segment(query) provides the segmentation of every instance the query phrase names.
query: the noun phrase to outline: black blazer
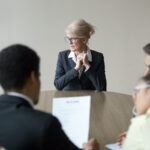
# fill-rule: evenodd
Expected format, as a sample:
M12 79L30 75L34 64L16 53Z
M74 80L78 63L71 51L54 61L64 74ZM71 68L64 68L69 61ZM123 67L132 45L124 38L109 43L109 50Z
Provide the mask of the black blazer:
M76 65L72 58L68 58L69 54L70 54L70 50L67 50L60 52L58 56L57 66L55 76L54 84L57 90L91 90L106 91L106 85L105 68L103 54L95 51L93 50L91 50L92 60L92 62L90 62L91 67L85 72L83 71L81 76L79 80L78 74L79 73L74 70L75 65Z
M0 145L4 147L8 150L79 150L76 146L71 143L63 131L62 132L61 126L57 119L51 115L40 111L34 110L28 103L28 102L21 98L15 96L3 95L1 96L0 97Z

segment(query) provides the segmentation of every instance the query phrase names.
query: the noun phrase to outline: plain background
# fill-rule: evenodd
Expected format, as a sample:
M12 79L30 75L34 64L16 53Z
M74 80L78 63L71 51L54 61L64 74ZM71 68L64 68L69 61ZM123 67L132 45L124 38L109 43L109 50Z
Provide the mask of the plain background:
M59 51L69 48L68 47L64 40L66 26L76 19L82 18L96 27L96 31L89 41L89 47L104 54L108 91L118 92L120 93L131 94L134 86L138 78L143 75L146 68L144 62L145 56L142 49L144 45L150 42L150 0L0 0L0 49L11 44L18 43L26 44L36 50L36 52L41 56L41 74L42 90L55 90L53 83L55 74L56 64Z

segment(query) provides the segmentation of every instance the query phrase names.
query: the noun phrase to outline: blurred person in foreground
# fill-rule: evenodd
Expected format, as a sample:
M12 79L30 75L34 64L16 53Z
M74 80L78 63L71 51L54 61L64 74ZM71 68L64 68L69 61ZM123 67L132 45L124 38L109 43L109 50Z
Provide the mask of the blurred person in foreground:
M137 116L131 120L131 124L127 133L127 135L124 141L122 146L122 150L150 150L150 144L149 140L150 136L150 99L150 76L148 75L149 76L145 76L140 79L136 87L135 86L133 97L135 106L138 116Z
M143 48L143 52L144 51L146 55L145 59L146 69L144 76L150 75L150 43L146 44ZM126 136L127 132L128 131L125 131L119 135L117 141L117 143L118 141L120 146L121 146ZM135 107L133 109L133 115L136 116L137 114Z
M88 47L88 43L90 38L94 33L95 31L93 26L84 20L82 19L78 19L69 24L66 29L66 36L65 38L70 48L59 53L58 58L55 76L54 83L56 89L61 90L89 90L106 91L106 82L105 71L104 58L102 53L92 50Z
M36 110L34 110L33 105L38 103L39 98L40 86L40 71L39 67L40 63L40 59L38 55L37 55L35 51L28 47L23 45L12 45L0 51L0 84L4 90L4 94L0 96L0 146L4 147L8 150L79 150L69 139L65 134L61 127L61 125L55 117L50 114L46 113ZM83 145L84 150L94 149L98 150L99 146L95 139L91 139L91 140Z

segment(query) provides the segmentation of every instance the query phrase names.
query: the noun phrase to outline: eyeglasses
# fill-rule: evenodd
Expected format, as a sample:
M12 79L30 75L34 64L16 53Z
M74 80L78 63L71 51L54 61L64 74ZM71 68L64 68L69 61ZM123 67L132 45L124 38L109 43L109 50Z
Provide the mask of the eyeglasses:
M146 84L144 85L140 85L134 88L134 93L132 94L136 94L139 90L143 89L150 88L150 84Z
M133 105L132 112L134 117L138 115L136 111L135 105L134 107Z
M68 37L64 37L64 38L67 43L71 43L69 42L74 43L75 43L77 39L81 39L78 37L74 37L70 38Z

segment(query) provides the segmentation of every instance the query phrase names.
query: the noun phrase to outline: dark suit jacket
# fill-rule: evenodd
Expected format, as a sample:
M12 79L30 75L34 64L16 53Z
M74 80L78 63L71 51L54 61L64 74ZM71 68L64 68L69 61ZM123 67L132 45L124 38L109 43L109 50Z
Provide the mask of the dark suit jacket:
M74 70L75 65L76 65L72 58L68 58L69 53L70 55L70 50L67 50L60 52L58 58L56 71L54 83L56 89L61 90L92 90L105 91L106 89L106 85L105 68L103 54L95 51L93 50L91 50L92 60L92 62L90 62L91 67L85 72L83 71L81 76L79 80L78 74L79 73Z
M40 111L34 110L28 103L28 102L21 98L15 96L3 95L1 96L0 97L0 145L4 147L8 150L78 150L78 148L69 141L67 137L64 133L61 128L61 126L57 119L51 115Z

